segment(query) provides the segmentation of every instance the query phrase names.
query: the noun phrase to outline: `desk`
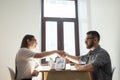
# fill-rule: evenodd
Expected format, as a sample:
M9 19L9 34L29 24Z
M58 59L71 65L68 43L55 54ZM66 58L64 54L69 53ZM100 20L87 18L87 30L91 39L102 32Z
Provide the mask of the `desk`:
M44 70L46 71L41 71L42 73L42 77L43 79L41 80L92 80L92 78L90 72L83 71L71 70L61 70L57 71L53 70L48 70L50 71Z

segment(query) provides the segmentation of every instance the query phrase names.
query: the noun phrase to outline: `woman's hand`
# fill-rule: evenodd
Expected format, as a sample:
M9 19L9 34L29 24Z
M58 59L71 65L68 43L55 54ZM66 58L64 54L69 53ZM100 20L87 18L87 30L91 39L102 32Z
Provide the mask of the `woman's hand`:
M60 50L57 52L59 56L65 58L66 57L66 53L62 50Z
M33 70L32 75L33 76L37 76L39 73L39 71L35 70Z

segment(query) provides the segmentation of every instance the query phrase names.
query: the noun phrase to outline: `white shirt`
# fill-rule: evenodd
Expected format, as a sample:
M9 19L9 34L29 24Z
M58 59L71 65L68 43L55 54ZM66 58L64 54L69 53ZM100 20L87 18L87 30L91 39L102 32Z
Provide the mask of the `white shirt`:
M20 49L16 55L16 60L17 72L17 76L16 80L20 80L26 78L31 78L32 77L31 74L33 71L35 67L35 63L33 59L33 58L35 54L35 52L33 52L30 50L26 48L20 48Z

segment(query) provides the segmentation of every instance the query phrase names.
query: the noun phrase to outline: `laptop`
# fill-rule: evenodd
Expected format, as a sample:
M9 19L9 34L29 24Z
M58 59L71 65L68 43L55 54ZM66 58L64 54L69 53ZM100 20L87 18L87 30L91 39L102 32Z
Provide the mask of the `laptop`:
M65 58L57 57L55 61L55 70L65 70L66 66L66 59Z

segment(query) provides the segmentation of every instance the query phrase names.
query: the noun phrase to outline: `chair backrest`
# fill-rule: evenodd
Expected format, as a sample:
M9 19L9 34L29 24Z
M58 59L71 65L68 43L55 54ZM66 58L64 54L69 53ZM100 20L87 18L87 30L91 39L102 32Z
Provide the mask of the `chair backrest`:
M11 80L15 80L15 73L12 68L8 67L11 78Z
M113 74L116 68L117 67L113 67L112 70L112 74L111 74L113 78Z

